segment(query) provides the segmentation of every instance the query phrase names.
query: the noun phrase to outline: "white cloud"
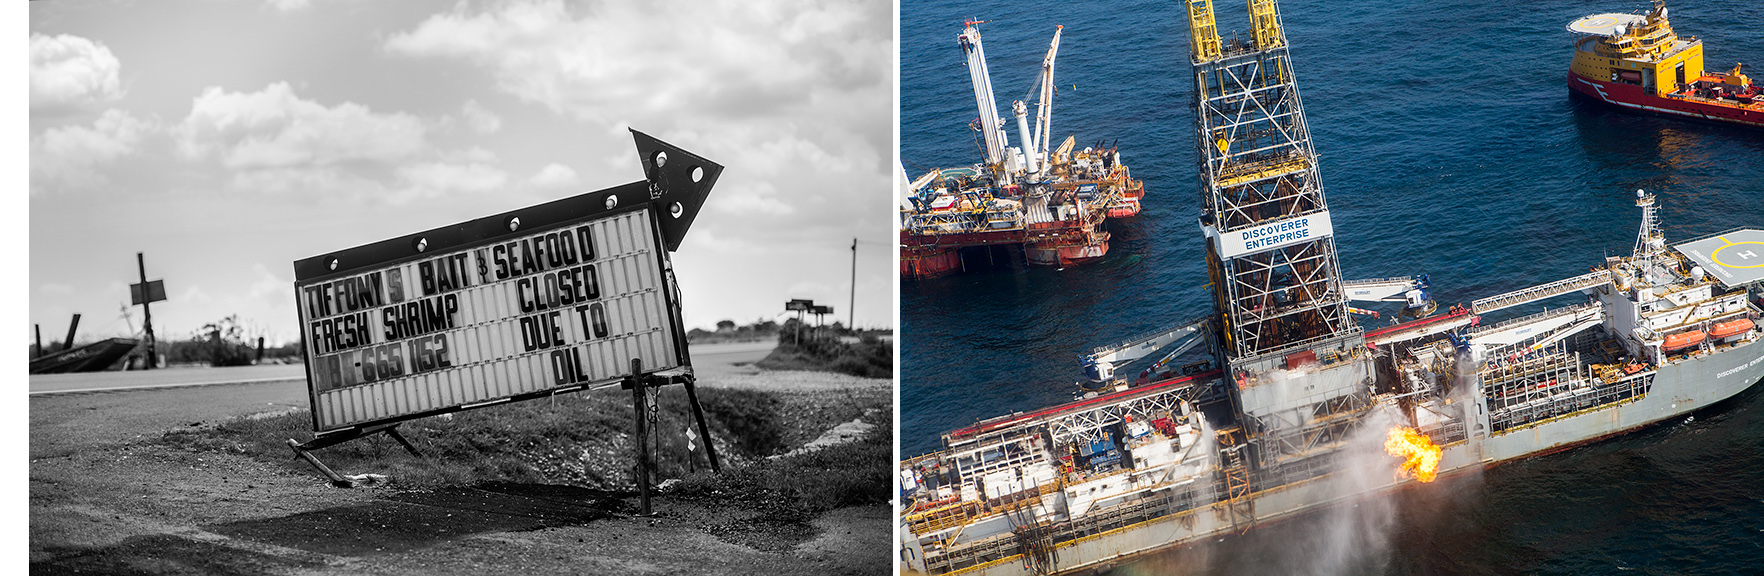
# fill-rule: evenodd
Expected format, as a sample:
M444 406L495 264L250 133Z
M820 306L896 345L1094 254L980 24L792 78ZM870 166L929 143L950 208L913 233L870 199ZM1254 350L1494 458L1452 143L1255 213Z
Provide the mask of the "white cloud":
M236 189L272 194L300 194L315 197L321 195L349 197L377 197L386 194L386 186L379 181L358 175L340 167L326 166L320 167L273 168L234 171L231 180L232 186Z
M237 189L281 193L319 193L369 198L396 204L453 193L483 193L507 185L508 175L495 165L496 153L481 147L435 152L427 139L435 127L453 120L443 118L427 121L405 112L377 112L351 101L329 106L299 97L287 83L277 82L257 92L235 93L211 86L193 101L191 112L176 130L179 149L189 159L215 158L233 172L232 183ZM468 101L465 118L476 130L499 129L500 119Z
M467 149L443 152L441 155L442 159L451 162L468 162L489 163L497 161L498 158L495 152L482 147L475 146Z
M265 0L265 3L279 11L288 12L302 10L311 6L311 0Z
M180 148L185 155L197 159L215 152L226 167L237 169L266 169L328 166L353 161L386 162L413 157L425 147L426 126L417 117L401 112L378 114L361 105L347 102L330 107L298 97L286 82L279 82L253 93L235 93L211 86L193 101L191 112L178 129Z
M178 302L200 303L205 303L214 301L214 297L210 295L198 286L192 285L181 294L177 299Z
M62 295L72 294L75 290L73 286L65 284L50 282L52 283L45 283L39 286L39 291L49 294Z
M87 188L103 185L109 180L97 169L121 157L134 153L143 137L156 128L152 124L138 119L123 110L111 109L99 116L91 126L78 125L49 128L41 136L32 136L30 154L31 179L30 189L33 194L64 187Z
M450 11L432 16L412 30L392 35L384 45L390 52L410 55L464 58L490 67L503 91L584 119L615 122L636 114L686 110L698 113L747 115L762 114L809 102L818 91L886 87L890 51L887 27L867 26L867 18L886 16L886 4L800 0L759 4L729 0L708 3L664 2L603 5L572 10L557 0L516 0L475 12L462 2Z
M487 134L499 131L502 126L501 118L478 103L474 100L469 100L463 105L462 115L468 127L479 134Z
M732 183L717 186L712 193L713 200L707 200L707 209L729 213L735 215L786 215L795 213L795 207L777 198L777 191L770 182L762 180L738 180Z
M78 109L91 104L117 100L123 95L119 78L120 61L105 45L85 38L65 34L52 36L32 32L30 43L30 106L32 112L58 112Z
M732 1L578 5L554 0L512 0L484 5L460 3L386 39L384 49L394 54L459 60L487 70L501 91L589 124L591 129L622 135L629 125L734 169L724 174L707 209L767 217L767 226L865 221L884 231L889 222L882 213L866 217L881 201L865 203L870 194L888 194L892 52L888 4L853 0L783 0L761 3ZM608 146L591 151L591 158L604 159L612 171L628 171L637 163L627 148Z
M250 285L249 297L253 299L267 297L278 302L289 298L294 281L290 278L285 279L270 271L262 262L253 264L252 269L258 279Z
M568 186L576 184L578 180L576 171L567 166L556 163L552 163L545 166L529 179L532 184L539 187L548 188Z
M835 287L821 282L806 281L792 284L785 289L785 293L794 297L811 296L823 296L835 292ZM816 304L825 305L829 303L824 301ZM838 288L845 288L843 285Z
M418 197L431 197L453 192L479 193L492 191L504 187L507 182L506 172L487 164L475 162L465 163L435 162L425 162L401 166L398 170L398 176L407 185L402 193Z
M690 253L681 257L694 257L701 254L712 253L723 255L739 255L750 254L762 250L762 246L744 239L738 235L732 236L725 236L711 229L695 227L686 237L683 244L690 249Z

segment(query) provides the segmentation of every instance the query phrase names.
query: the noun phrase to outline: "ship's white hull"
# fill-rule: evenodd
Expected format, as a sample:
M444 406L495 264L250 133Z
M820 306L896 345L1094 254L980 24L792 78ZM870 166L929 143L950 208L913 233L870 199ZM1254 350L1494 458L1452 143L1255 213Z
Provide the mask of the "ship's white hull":
M1446 446L1439 472L1451 474L1592 441L1673 418L1728 399L1764 379L1764 339L1757 339L1714 354L1704 355L1660 367L1645 397L1490 435L1472 433L1467 440ZM1055 544L1050 551L1051 568L1060 573L1082 571L1112 566L1142 555L1247 526L1245 518L1235 517L1231 504L1221 501ZM1386 491L1415 482L1341 477L1348 472L1340 472L1255 493L1248 498L1253 507L1239 507L1251 511L1257 524L1352 500L1372 493ZM1030 561L1021 556L1012 556L960 569L950 573L1020 576L1030 570ZM1094 509L1089 514L1106 514L1106 509Z

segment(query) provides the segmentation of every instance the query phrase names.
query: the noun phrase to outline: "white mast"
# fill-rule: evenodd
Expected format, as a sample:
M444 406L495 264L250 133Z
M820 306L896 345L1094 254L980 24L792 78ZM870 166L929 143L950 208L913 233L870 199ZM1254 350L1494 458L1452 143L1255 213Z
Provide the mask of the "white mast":
M962 34L958 37L960 45L967 56L969 69L977 104L982 131L987 149L986 163L990 165L999 165L1005 161L1006 138L997 109L979 32L975 26L985 21L969 21Z
M1023 101L1019 100L1013 103L1012 109L1017 123L1021 141L1025 152L1025 174L1031 176L1037 173L1037 162L1035 151L1034 138L1031 133L1026 117L1026 107Z
M1036 122L1035 135L1026 146L1030 149L1029 156L1034 157L1038 154L1041 160L1039 176L1045 176L1054 160L1048 155L1049 151L1054 90L1053 85L1053 71L1063 25L1056 26L1056 31L1044 60L1040 79L1041 89Z
M1664 246L1664 234L1659 228L1654 195L1639 189L1636 192L1636 206L1642 209L1642 216L1640 228L1632 256L1646 283L1651 286L1653 283L1649 276L1656 253Z

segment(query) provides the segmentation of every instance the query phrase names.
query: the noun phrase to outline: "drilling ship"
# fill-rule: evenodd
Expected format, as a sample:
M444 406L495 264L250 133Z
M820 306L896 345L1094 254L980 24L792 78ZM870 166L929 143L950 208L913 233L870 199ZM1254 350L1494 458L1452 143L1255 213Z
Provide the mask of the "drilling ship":
M1215 312L1174 327L1094 350L1082 360L1092 384L1073 402L994 418L943 435L941 451L903 461L899 471L902 568L933 574L1057 574L1105 569L1147 553L1462 472L1624 433L1729 399L1764 378L1764 344L1758 322L1764 301L1764 230L1740 229L1669 245L1658 219L1656 196L1637 190L1640 226L1630 255L1593 260L1590 272L1437 311L1426 275L1357 281L1340 278L1330 217L1274 0L1250 0L1251 40L1221 43L1210 0L1188 0L1204 239ZM1352 319L1351 301L1403 302L1406 321L1368 332ZM1579 294L1580 302L1496 323L1482 323L1485 314ZM1115 370L1155 356L1148 368L1119 377ZM1386 464L1373 475L1359 464L1369 452Z
M1702 39L1678 37L1670 24L1664 0L1655 0L1654 8L1645 15L1608 13L1586 16L1568 24L1568 30L1576 35L1574 56L1567 79L1569 88L1592 99L1630 110L1764 127L1764 87L1754 85L1738 63L1728 72L1704 70Z
M1096 260L1108 254L1109 233L1103 229L1104 220L1137 215L1144 192L1143 183L1132 178L1116 147L1099 144L1078 150L1074 135L1049 151L1054 91L1053 71L1063 27L1056 28L1037 81L1039 100L1033 130L1028 121L1028 106L1019 99L1012 106L1022 146L1010 147L995 102L977 21L969 21L957 40L965 54L979 114L971 126L982 135L984 162L970 166L932 170L915 179L908 178L903 167L900 199L901 277L909 279L935 277L964 270L963 248L992 247L1019 248L1025 261L1033 265L1068 266Z

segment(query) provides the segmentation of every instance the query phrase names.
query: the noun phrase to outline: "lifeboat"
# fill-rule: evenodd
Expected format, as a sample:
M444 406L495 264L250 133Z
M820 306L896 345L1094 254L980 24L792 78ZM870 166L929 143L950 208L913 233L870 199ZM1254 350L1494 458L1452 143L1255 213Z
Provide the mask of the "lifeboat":
M1751 320L1743 318L1736 319L1716 324L1709 330L1709 337L1717 339L1726 339L1742 335L1751 331L1755 325Z
M1662 348L1666 350L1676 350L1696 345L1702 342L1706 336L1704 332L1696 330L1670 335L1665 338Z

